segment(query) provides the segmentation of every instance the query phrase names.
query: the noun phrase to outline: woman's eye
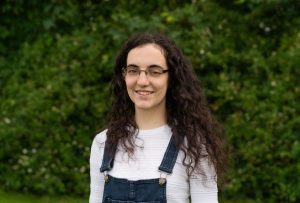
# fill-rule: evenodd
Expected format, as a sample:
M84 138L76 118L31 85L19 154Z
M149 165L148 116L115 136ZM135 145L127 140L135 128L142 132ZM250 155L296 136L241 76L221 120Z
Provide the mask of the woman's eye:
M159 69L152 69L148 71L151 73L149 74L154 75L159 75L163 72Z
M131 74L134 74L138 72L138 70L134 69L128 69L127 72Z
M151 71L150 73L154 75L157 75L161 73L157 71L156 71Z

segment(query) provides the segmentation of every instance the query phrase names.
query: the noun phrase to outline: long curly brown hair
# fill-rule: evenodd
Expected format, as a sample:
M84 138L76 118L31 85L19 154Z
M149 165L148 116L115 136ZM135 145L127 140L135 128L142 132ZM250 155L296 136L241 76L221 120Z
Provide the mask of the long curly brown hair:
M177 148L182 150L185 156L183 163L187 168L187 172L190 176L194 172L199 173L206 176L200 163L203 158L208 158L210 164L213 164L217 177L221 176L225 170L226 156L224 145L223 130L210 111L201 87L197 77L193 70L192 66L173 41L166 36L162 34L139 33L128 40L121 49L115 61L114 73L111 85L113 97L113 102L108 121L107 142L111 155L114 155L118 145L124 148L129 155L133 154L135 149L134 136L135 132L138 128L135 119L135 110L134 105L128 95L125 82L122 73L122 68L126 66L128 53L133 49L142 45L152 43L158 45L163 49L169 71L169 83L166 97L167 123L170 127L174 136Z

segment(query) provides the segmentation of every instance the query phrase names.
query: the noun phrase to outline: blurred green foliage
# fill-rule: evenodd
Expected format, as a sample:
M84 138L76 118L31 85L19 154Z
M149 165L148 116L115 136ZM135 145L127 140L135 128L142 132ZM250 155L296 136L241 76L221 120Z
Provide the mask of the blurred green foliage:
M123 42L132 34L143 31L164 32L176 41L193 64L195 70L203 84L212 110L224 124L232 154L231 161L232 165L227 176L227 181L220 193L228 198L239 196L254 198L262 202L300 202L300 80L300 2L291 0L237 0L209 1L205 0L181 1L173 0L165 2L160 0L139 2L135 0L125 1L110 0L102 1L89 0L85 1L66 0L62 1L55 0L45 1L5 0L0 2L0 158L0 180L2 189L20 191L27 191L38 194L62 194L87 195L89 191L89 175L88 161L91 142L97 130L104 127L106 115L110 107L109 84L115 57Z

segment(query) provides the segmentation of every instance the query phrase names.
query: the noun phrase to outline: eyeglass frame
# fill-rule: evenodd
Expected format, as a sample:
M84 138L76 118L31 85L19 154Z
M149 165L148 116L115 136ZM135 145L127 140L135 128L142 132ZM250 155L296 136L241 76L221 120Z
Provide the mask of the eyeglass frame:
M141 72L145 72L145 75L148 77L148 73L150 73L148 69L152 67L152 68L154 67L158 67L162 69L162 71L159 75L155 76L151 76L151 73L149 76L152 77L159 77L163 74L168 72L169 70L170 69L165 69L162 67L158 65L151 65L146 68L146 70L141 70L139 66L132 64L130 64L122 68L122 74L124 78L125 78L125 77L127 73L126 74L126 69L131 66L134 67L138 69L137 72L138 70L138 75L135 76L138 77L139 77L141 73Z

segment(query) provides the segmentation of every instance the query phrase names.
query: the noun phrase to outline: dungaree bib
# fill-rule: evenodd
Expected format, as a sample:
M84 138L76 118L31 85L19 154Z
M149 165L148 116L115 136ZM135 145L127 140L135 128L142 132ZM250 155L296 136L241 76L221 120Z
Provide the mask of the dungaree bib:
M107 174L108 171L112 169L114 162L114 157L108 155L108 146L105 144L103 159L100 171L105 174L105 183L102 203L167 203L166 192L166 186L167 182L165 177L162 177L154 179L146 179L133 181L131 180L113 177ZM167 174L171 174L175 164L178 155L178 151L175 144L174 137L172 136L168 145L168 146L158 170Z

